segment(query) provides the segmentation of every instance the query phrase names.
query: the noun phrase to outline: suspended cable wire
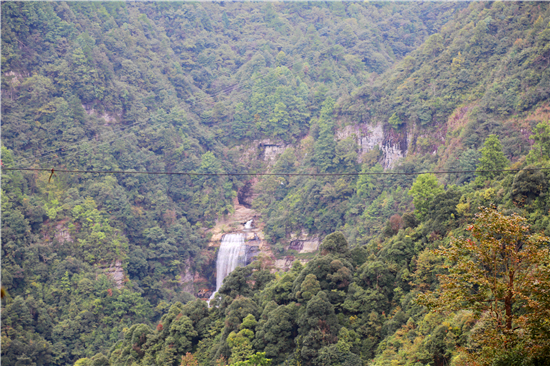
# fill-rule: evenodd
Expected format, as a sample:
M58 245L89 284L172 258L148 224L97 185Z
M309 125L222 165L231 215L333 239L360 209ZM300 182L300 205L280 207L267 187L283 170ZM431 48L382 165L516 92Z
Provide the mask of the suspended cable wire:
M518 172L524 170L536 170L540 171L545 170L550 170L550 168L537 168L515 169L487 170L464 170L442 171L399 172L367 172L345 173L258 173L254 172L238 173L208 173L186 172L147 171L115 170L83 170L35 168L13 168L1 167L2 170L9 171L40 171L60 173L95 174L130 174L153 175L175 175L198 176L351 176L374 175L409 175L432 174L449 174L472 173L507 172Z

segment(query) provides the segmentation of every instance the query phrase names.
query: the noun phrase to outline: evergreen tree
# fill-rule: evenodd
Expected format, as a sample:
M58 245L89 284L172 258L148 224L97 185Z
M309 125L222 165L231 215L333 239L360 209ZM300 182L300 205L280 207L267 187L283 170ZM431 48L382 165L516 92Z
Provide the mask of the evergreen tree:
M399 117L395 112L389 119L388 122L390 125L391 126L395 129L399 128L399 127L402 123L402 122Z
M428 214L428 210L433 200L436 195L443 192L443 188L439 184L435 175L431 174L420 174L416 179L408 193L409 195L413 197L413 201L415 208L415 213L420 220Z
M539 164L543 162L547 162L550 158L550 121L544 121L536 125L534 131L533 129L534 134L529 137L534 143L526 159L528 163L533 164Z
M341 232L336 232L326 236L323 240L320 247L322 254L329 254L344 255L349 253L348 243L344 236Z
M479 162L479 158L480 156L479 152L472 148L469 148L463 152L460 156L458 164L459 169L463 171L470 171L467 173L461 173L457 180L457 184L461 184L466 183L474 179L475 175L474 171L475 171Z
M316 164L320 172L324 173L331 172L334 167L334 163L336 144L334 137L334 124L332 116L334 105L334 100L329 97L324 101L318 122L319 128L319 136L315 144L315 158Z
M548 325L540 322L541 317L547 317L548 307L548 297L541 288L550 288L549 253L547 244L550 239L536 234L530 234L526 219L516 215L507 216L495 209L485 208L476 217L475 223L468 228L472 235L472 239L454 238L448 248L442 248L434 253L448 258L449 274L440 276L441 286L437 293L429 292L419 296L419 302L435 310L452 309L468 309L474 311L474 317L479 318L483 313L485 317L483 331L472 335L478 340L480 346L475 350L464 350L470 358L487 364L502 351L513 351L516 346L524 347L524 357L527 356L527 349L537 352L550 349L549 339L536 339L549 331ZM519 328L523 332L534 332L530 341L518 336Z
M480 183L486 180L490 180L502 173L497 171L504 169L508 166L509 162L507 158L504 155L500 141L496 135L492 134L485 140L483 148L481 150L482 155L479 161L479 164L476 170L476 183Z

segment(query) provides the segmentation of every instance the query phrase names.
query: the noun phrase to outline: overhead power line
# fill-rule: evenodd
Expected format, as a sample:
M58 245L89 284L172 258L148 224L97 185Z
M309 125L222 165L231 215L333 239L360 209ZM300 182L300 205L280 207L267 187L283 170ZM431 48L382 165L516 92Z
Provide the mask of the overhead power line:
M72 173L95 174L130 174L153 175L175 175L198 176L351 176L374 175L409 175L432 174L459 174L463 173L518 172L524 170L536 170L540 171L545 170L550 170L550 168L537 168L515 169L487 170L464 170L442 171L399 172L369 172L347 173L257 173L253 172L239 173L208 173L186 172L147 171L111 170L80 170L35 168L11 168L1 167L2 170L11 171L33 171L37 172L41 171L53 173Z

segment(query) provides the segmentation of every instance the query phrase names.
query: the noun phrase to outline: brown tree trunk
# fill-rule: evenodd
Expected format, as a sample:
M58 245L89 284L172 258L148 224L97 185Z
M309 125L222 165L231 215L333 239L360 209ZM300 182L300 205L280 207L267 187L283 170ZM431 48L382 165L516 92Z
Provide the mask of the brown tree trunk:
M513 318L512 311L513 300L512 302L513 296L513 291L514 271L511 271L510 274L507 294L504 300L505 304L506 324L506 330L509 332L513 331L512 330L512 322Z

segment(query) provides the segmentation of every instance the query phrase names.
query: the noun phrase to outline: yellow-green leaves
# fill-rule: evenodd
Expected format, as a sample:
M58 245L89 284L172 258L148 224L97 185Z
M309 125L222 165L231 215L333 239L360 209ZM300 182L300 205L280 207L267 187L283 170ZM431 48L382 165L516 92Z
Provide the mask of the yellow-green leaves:
M429 207L434 197L438 194L444 191L442 187L438 183L436 176L433 174L423 174L419 175L409 191L409 195L413 197L413 201L415 208L415 212L418 218L421 219L426 216Z
M445 266L449 272L439 276L440 286L439 291L432 291L419 295L417 301L435 311L472 309L478 318L483 318L484 330L473 335L484 351L476 351L475 357L489 359L501 348L512 349L521 339L523 346L535 350L540 345L549 343L540 336L548 331L548 324L541 320L549 317L548 294L550 290L550 261L548 243L550 239L544 236L530 233L526 219L514 214L508 217L495 209L485 208L476 216L476 222L468 228L473 238L454 238L448 248L441 248L433 252L448 260Z

